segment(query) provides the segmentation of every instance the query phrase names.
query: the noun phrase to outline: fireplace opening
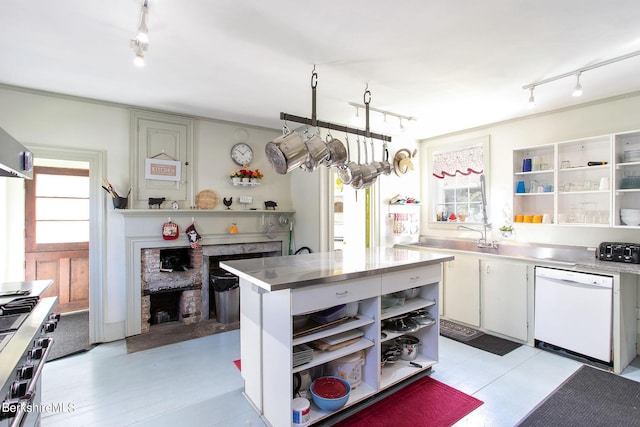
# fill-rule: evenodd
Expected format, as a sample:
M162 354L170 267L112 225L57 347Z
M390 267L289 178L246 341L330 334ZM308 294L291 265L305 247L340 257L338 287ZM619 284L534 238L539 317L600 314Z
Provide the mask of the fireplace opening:
M166 291L164 292L154 293L150 295L151 315L150 321L151 325L159 324L168 322L177 321L179 320L179 316L180 298L183 291Z
M190 252L190 248L173 248L169 249L160 249L160 271L165 272L182 271L186 271L193 268L192 260Z

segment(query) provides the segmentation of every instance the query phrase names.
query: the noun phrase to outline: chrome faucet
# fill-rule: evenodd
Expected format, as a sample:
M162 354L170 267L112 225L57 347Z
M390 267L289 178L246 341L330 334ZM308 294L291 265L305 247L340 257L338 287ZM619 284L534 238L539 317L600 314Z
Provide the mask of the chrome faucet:
M477 242L477 248L485 248L498 249L498 243L494 241L489 242L487 239L487 229L491 228L491 224L483 224L483 230L480 230L463 225L459 225L456 229L465 229L470 231L474 231L480 233L480 237Z
M487 241L487 229L491 229L491 224L488 223L488 217L486 208L487 204L485 175L483 173L480 177L480 183L482 199L483 227L483 231L472 228L467 226L461 225L456 228L461 229L466 229L472 231L479 232L481 235L477 242L477 248L485 248L498 249L498 243L494 241L491 242Z

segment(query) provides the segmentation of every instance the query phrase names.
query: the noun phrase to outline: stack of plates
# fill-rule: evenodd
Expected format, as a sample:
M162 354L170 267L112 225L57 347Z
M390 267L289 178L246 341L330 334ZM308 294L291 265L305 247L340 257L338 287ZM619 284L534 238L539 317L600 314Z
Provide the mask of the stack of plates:
M620 189L636 189L640 188L640 177L638 176L629 176L622 178L620 185Z
M293 351L293 367L295 367L307 363L311 361L313 357L313 352L312 348L305 344L294 346Z
M623 152L623 161L625 162L629 162L640 161L640 150L628 150Z

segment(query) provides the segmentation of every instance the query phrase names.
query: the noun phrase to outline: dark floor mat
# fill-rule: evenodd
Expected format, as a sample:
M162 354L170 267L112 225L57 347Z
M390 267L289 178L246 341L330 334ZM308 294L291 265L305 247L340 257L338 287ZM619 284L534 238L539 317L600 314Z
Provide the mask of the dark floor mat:
M539 426L640 426L640 383L605 371L584 365L562 384L539 405L521 421L519 425L524 427Z
M503 356L521 346L521 344L488 334L484 334L467 342L464 344L501 356Z
M467 342L472 339L480 336L483 334L481 331L444 319L440 319L440 334L449 338L462 342Z
M61 316L55 331L52 335L53 341L53 345L47 357L47 362L64 357L87 351L95 346L90 344L89 335L89 310L60 315Z
M440 325L440 334L446 337L463 343L478 349L492 353L501 356L505 355L517 348L521 346L521 344L485 333L441 318Z

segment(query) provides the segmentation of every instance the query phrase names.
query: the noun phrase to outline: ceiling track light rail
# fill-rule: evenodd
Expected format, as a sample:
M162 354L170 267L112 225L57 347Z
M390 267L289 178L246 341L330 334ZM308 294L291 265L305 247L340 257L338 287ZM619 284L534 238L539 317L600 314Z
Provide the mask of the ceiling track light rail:
M286 122L294 122L346 133L380 140L386 142L391 142L392 138L384 134L374 133L370 131L369 122L369 104L371 100L371 93L368 89L368 84L364 93L364 99L365 105L361 106L366 110L366 126L365 130L332 123L324 121L317 120L316 109L316 92L318 77L314 66L311 77L312 101L312 117L308 118L289 114L282 112L280 114L280 119Z
M521 88L530 91L529 104L533 105L533 90L538 86L572 76L576 76L576 84L574 87L572 95L575 96L580 96L582 93L582 86L580 82L580 78L583 72L589 71L597 68L615 63L624 60L640 55L640 50L638 50L627 54L589 65L575 70L545 79L525 85Z

